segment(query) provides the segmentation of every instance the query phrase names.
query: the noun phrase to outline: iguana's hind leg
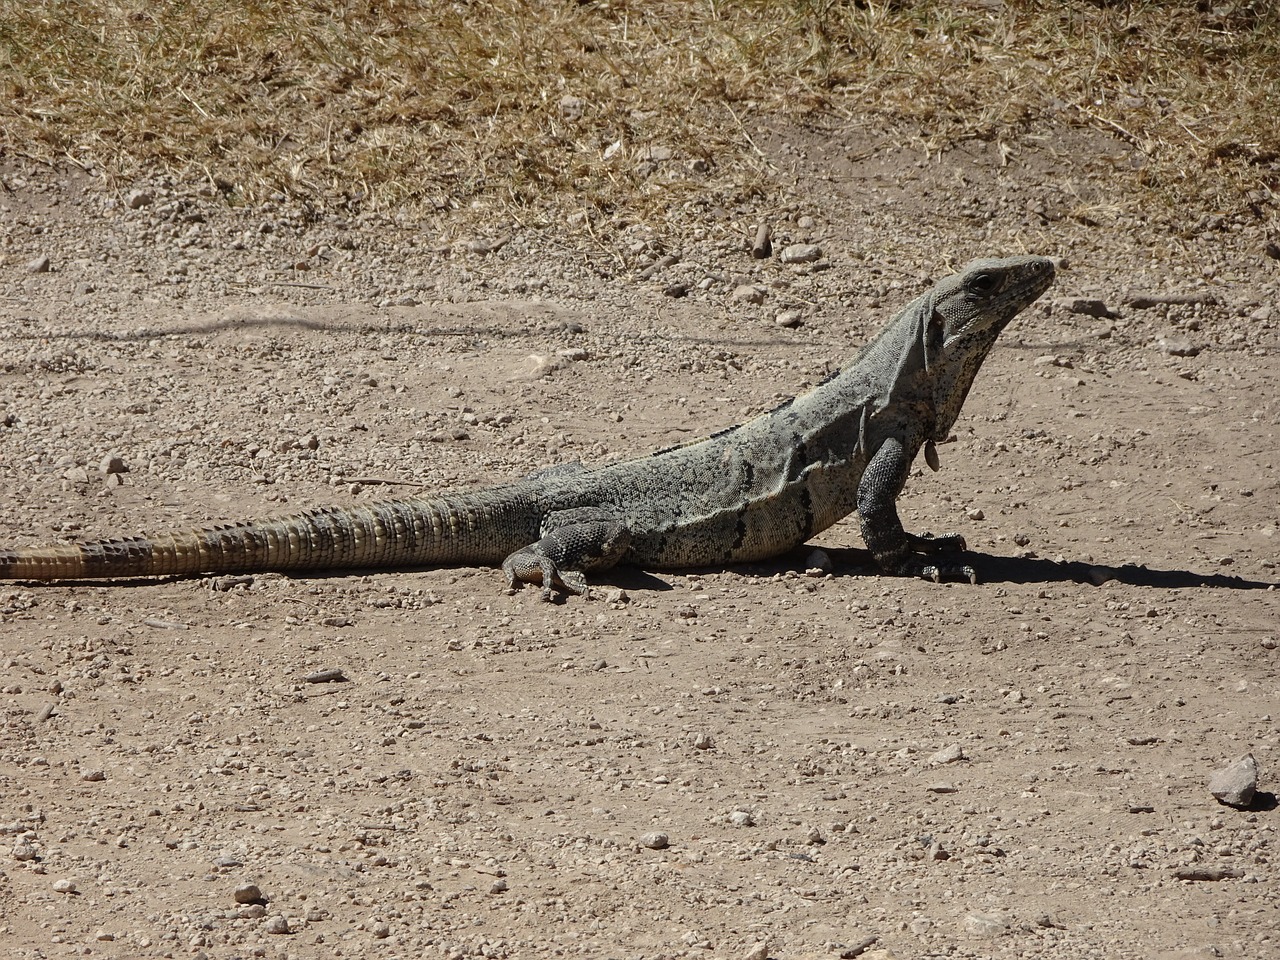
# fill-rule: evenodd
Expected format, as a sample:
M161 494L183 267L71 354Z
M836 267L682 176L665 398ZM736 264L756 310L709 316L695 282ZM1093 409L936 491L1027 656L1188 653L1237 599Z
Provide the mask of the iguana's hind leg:
M925 562L917 553L934 554L963 551L966 547L963 537L953 534L938 536L909 534L903 528L896 509L896 499L905 483L911 463L904 447L897 439L888 439L881 445L865 469L858 489L858 509L864 541L881 567L888 572L900 575L923 577L938 582L944 577L962 577L976 584L976 571L968 564Z
M588 586L583 572L604 569L614 565L622 558L630 544L630 532L621 521L602 508L586 507L557 512L548 517L543 525L543 536L539 541L514 552L503 561L502 569L511 588L519 582L541 583L543 600L551 600L556 587L578 594L586 593Z

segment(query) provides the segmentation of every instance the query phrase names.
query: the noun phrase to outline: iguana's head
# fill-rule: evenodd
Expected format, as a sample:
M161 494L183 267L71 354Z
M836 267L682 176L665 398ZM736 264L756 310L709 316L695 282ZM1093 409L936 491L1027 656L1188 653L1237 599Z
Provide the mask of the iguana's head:
M1052 261L1044 257L1023 256L1005 259L987 259L972 261L963 271L940 282L926 295L927 328L924 332L926 366L933 379L935 419L931 439L941 441L949 434L978 371L999 334L1018 313L1037 299L1052 283L1055 273Z

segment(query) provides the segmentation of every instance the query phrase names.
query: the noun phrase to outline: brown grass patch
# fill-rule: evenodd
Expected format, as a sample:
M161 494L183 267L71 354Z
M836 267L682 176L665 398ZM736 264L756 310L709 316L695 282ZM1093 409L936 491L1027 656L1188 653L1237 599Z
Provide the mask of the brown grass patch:
M491 0L485 3L372 0L326 3L297 0L133 0L0 0L0 153L78 165L124 181L153 168L201 174L235 200L253 200L276 192L318 203L460 211L541 223L582 210L602 224L643 220L671 226L706 205L734 206L776 188L770 168L754 149L747 131L764 117L876 117L933 150L964 139L1015 137L1048 112L1129 139L1149 158L1139 180L1171 202L1193 195L1202 203L1237 204L1244 190L1276 188L1279 168L1280 12L1274 2L1156 2L1049 4L992 0L851 3L832 0L659 1Z

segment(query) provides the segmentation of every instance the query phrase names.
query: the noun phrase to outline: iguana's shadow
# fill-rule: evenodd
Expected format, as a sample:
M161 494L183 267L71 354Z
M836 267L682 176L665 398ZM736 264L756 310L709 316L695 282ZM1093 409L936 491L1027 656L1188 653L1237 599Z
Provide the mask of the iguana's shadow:
M970 564L977 572L979 585L1007 583L1030 584L1072 582L1099 586L1111 580L1136 586L1170 589L1191 587L1254 590L1280 589L1280 582L1257 581L1221 574L1204 574L1186 570L1163 570L1137 565L1110 566L1073 561L1056 562L1038 558L1007 557L967 551L947 559ZM670 592L676 588L658 574L637 567L619 566L590 576L594 588L615 587L635 591ZM711 566L682 571L710 575L730 569L761 578L802 569L812 548L807 546L768 563L736 564L729 567ZM866 549L822 547L833 563L833 576L843 579L882 575ZM335 580L392 572L413 572L444 568L429 566L409 566L397 568L305 571L280 574L286 578L300 580ZM125 578L109 581L115 587L140 587L192 579L183 575L153 578ZM58 581L63 586L100 586L106 581L85 579ZM213 582L212 575L198 578ZM557 601L565 597L557 591Z
M979 584L1017 583L1025 584L1073 582L1097 586L1114 581L1136 586L1169 589L1194 587L1245 590L1263 590L1280 587L1280 582L1257 581L1218 573L1207 574L1184 570L1168 570L1130 564L1114 566L1073 561L1056 562L1044 559L1000 556L970 551L956 555L956 561L967 563L976 569ZM835 576L863 576L876 571L869 551L853 548L823 548L834 564Z

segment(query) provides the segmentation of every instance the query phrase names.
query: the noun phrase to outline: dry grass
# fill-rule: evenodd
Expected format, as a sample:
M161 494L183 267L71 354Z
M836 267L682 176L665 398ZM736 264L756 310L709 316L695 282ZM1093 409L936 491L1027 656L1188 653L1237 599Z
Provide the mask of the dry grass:
M0 153L76 164L124 180L154 168L201 173L236 201L279 192L318 203L433 208L542 222L584 209L601 226L643 220L672 223L702 205L734 206L776 188L769 166L754 150L748 130L764 117L876 119L933 148L967 138L1014 137L1048 112L1131 139L1150 157L1141 177L1171 202L1192 195L1202 203L1237 204L1248 189L1279 188L1280 12L1273 1L1063 3L933 0L851 3L832 0L493 0L469 3L422 0L202 0L0 0Z

